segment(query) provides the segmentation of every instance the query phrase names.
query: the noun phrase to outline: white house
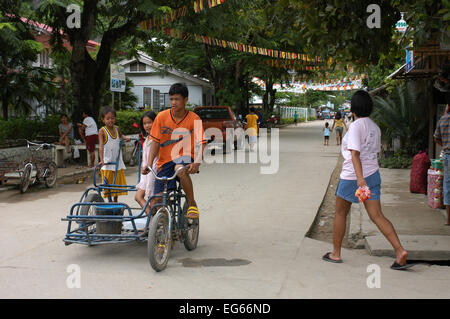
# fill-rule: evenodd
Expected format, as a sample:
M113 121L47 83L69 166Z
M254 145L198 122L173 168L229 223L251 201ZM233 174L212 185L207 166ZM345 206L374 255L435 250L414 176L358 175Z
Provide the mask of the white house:
M171 85L178 82L185 83L189 91L189 99L188 103L193 106L205 106L214 104L214 87L209 81L172 68L169 68L164 65L157 62L153 61L151 57L139 51L139 59L134 58L130 60L123 60L118 64L124 66L126 77L134 82L134 87L130 89L138 98L138 106L150 107L156 111L169 107L169 90Z

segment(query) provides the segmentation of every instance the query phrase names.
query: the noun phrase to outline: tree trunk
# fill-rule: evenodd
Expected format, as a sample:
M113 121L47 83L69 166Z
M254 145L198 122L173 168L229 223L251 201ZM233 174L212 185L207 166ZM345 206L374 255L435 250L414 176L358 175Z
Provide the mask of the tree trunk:
M4 120L8 120L8 96L6 95L5 94L2 98L2 104L3 114L3 118Z
M67 87L65 82L66 80L64 72L64 69L61 73L61 78L60 95L60 99L61 113L66 113L67 103Z

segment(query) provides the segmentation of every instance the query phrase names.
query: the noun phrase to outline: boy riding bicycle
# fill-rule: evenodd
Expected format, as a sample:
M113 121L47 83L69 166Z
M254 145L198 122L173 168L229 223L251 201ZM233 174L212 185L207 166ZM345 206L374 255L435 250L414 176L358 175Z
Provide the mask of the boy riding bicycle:
M153 163L153 161L158 155L157 166L157 177L167 177L172 176L179 167L185 166L187 168L180 171L178 175L181 185L186 195L188 203L188 208L187 217L191 219L197 219L199 216L198 208L194 198L194 193L192 181L189 175L197 173L202 159L204 148L206 142L203 138L203 132L202 121L198 115L186 109L186 105L188 100L188 89L185 84L177 83L171 86L169 92L171 108L161 112L156 117L151 130L150 136L154 142L151 146L147 163ZM155 185L154 194L161 195L164 189L164 182L156 180ZM176 180L168 181L168 190L174 190L176 187ZM143 174L148 174L150 170L147 166L143 171Z

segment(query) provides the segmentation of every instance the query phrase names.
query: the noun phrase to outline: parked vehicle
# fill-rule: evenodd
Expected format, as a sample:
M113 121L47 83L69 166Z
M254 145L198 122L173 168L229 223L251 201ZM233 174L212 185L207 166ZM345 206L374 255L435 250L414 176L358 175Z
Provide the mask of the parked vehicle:
M29 186L43 181L46 187L49 188L53 187L56 183L57 177L57 166L46 151L56 146L54 144L44 143L34 143L26 140L29 153L24 161L19 161L12 159L0 159L0 184L5 184L8 179L15 179L20 181L19 188L21 193L25 193Z
M142 155L141 149L142 151L143 144L145 140L144 136L143 135L141 131L139 134L139 141L137 140L134 141L134 146L130 160L128 164L131 166L134 166L139 163ZM135 122L131 125L135 128L139 128L139 124ZM139 145L140 143L140 147Z
M274 115L273 115L266 121L267 123L267 131L268 133L271 132L271 128L276 126L277 123L278 125L278 118Z
M227 128L232 128L235 130L239 128L243 128L242 122L238 120L236 116L232 110L229 106L205 106L201 107L195 107L194 112L202 119L203 127L205 131L205 139L210 143L218 138L207 131L210 128L216 128L222 131L222 139L224 150L226 150L226 146L228 142L229 137L227 135ZM244 147L244 139L242 138L240 139L234 134L233 139L234 149L240 149Z

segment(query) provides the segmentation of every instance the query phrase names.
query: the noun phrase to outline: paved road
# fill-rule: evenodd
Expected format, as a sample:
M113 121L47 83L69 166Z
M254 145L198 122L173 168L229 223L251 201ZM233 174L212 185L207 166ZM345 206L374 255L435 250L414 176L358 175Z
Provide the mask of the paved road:
M66 223L60 221L88 185L60 185L55 189L27 193L23 195L13 191L0 193L0 248L0 298L268 298L317 298L370 297L385 298L391 294L395 297L448 297L448 273L440 267L423 267L418 269L420 275L408 273L397 274L385 269L393 261L389 258L374 258L361 251L345 251L344 257L350 259L345 264L337 265L322 262L320 257L331 245L303 237L314 219L325 192L338 155L338 149L331 140L332 146L323 147L321 134L322 120L280 130L279 171L275 174L261 174L260 168L267 165L258 163L236 164L203 164L199 175L194 176L195 190L201 216L200 240L197 250L188 253L180 243L175 246L166 270L159 273L153 271L148 262L146 244L136 243L90 247L74 245L64 246L62 239L66 231ZM379 263L390 280L384 284L383 289L368 289L366 285L366 266L371 263ZM79 265L81 288L68 288L67 283L69 265ZM132 203L134 194L130 194L123 201ZM137 179L133 176L126 176L130 185ZM400 288L405 281L409 285L404 289ZM416 286L412 292L410 286Z

